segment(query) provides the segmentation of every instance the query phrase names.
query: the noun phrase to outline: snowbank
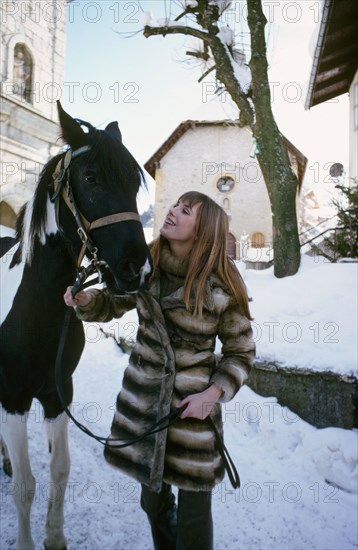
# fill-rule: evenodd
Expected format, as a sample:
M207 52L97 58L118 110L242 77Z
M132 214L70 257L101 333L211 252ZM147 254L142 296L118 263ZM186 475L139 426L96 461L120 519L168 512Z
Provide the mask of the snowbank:
M238 265L252 298L251 311L254 318L253 326L259 359L281 362L287 366L305 368L321 371L327 370L346 375L357 374L357 287L357 263L343 263L331 264L320 257L311 257L303 255L300 271L295 276L282 279L274 278L273 267L263 271L246 270L243 262Z
M15 235L15 230L12 229L3 225L0 225L0 238L10 236L10 237L14 237Z

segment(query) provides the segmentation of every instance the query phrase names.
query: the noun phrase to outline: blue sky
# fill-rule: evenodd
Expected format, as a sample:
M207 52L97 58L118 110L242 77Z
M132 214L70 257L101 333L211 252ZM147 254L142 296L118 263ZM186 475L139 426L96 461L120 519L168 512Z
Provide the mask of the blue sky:
M163 17L175 8L175 2L168 0L75 0L68 8L66 68L63 104L70 114L102 127L112 120L118 120L125 144L143 165L181 121L188 119L225 118L231 113L228 102L215 100L211 91L211 79L199 84L200 70L184 64L187 41L180 35L145 39L140 31L142 12L152 12L157 18ZM348 145L348 105L347 94L307 112L304 108L315 40L311 35L318 30L320 0L281 1L263 0L268 21L268 47L273 110L280 129L309 159L307 174L319 192L327 179L329 163L340 161L347 167ZM238 32L247 31L245 5L241 0L232 2L231 12L226 16L226 22L234 23ZM153 201L154 185L150 184L150 192L143 197L143 204ZM248 38L245 34L242 45L246 50Z

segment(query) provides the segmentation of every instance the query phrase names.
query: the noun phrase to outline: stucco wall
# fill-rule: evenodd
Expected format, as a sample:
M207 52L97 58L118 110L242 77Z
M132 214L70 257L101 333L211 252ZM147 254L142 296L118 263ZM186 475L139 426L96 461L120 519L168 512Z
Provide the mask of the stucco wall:
M251 133L248 129L235 126L197 126L187 131L162 159L156 171L156 187L154 236L157 236L169 206L185 191L196 190L208 195L225 208L230 218L230 231L237 239L237 257L239 257L239 242L243 233L252 234L257 232L264 233L265 243L269 246L272 240L272 217L267 190L256 158L249 157L253 150L253 142ZM235 186L231 191L223 193L219 191L216 185L221 176L231 176L235 181Z

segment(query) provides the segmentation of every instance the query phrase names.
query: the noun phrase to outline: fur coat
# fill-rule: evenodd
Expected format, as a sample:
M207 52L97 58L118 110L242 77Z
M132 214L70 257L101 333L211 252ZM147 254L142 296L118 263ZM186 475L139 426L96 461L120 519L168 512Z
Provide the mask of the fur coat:
M243 315L228 289L215 275L210 276L206 285L203 317L194 316L184 307L182 286L167 296L161 297L161 271L159 267L150 281L148 289L133 296L112 297L107 291L91 290L93 299L87 306L77 309L77 315L84 321L108 321L135 307L137 308L139 325L137 339L124 374L122 388L117 399L110 437L127 439L141 434L158 420L173 410L178 402L188 395L204 391L213 382L222 389L221 403L232 399L247 377L254 358L255 349L249 320ZM108 462L148 486L152 491L159 492L163 481L186 490L197 491L209 491L223 479L225 471L220 455L216 447L214 434L208 420L187 419L178 419L169 428L121 450L106 445L105 456ZM210 415L222 434L221 408L218 402ZM223 345L221 359L214 354L216 335Z

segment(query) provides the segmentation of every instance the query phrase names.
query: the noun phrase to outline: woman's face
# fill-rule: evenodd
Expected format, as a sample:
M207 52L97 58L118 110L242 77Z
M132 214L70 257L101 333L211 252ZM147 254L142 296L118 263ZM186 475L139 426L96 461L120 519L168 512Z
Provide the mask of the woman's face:
M184 200L179 199L169 210L162 227L160 230L160 234L170 242L173 241L179 241L184 244L185 242L188 246L193 244L196 236L196 228L197 214L200 207L200 202L190 207L188 203Z

